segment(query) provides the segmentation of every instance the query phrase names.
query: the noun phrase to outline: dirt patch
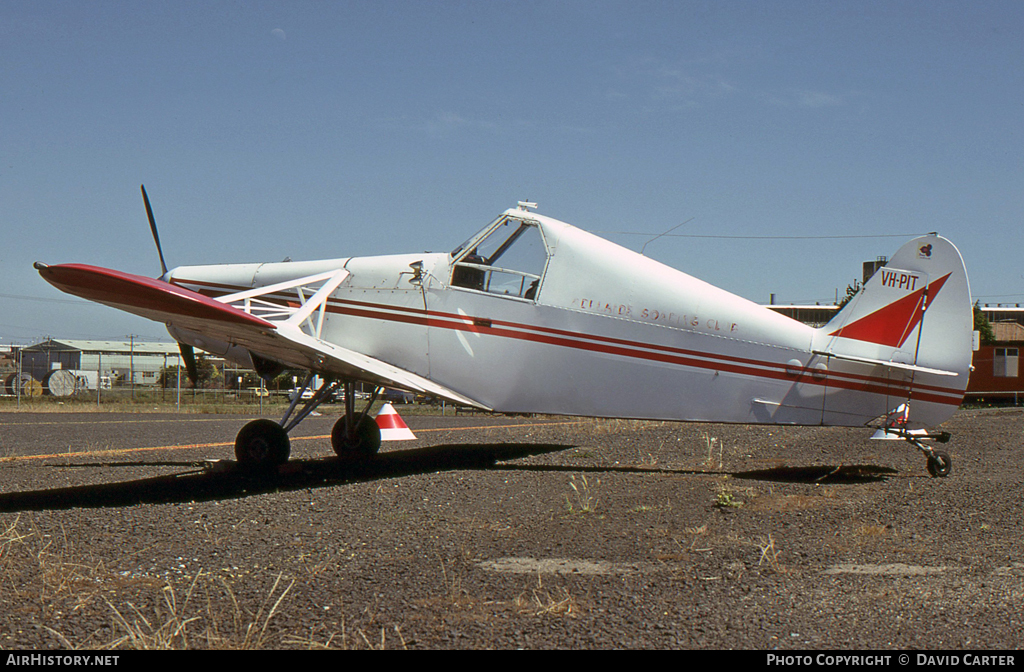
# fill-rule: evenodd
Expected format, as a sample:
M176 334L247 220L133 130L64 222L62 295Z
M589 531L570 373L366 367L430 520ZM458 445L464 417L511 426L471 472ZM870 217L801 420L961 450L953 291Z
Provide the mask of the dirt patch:
M479 562L477 566L488 571L518 574L553 574L584 575L602 575L632 573L642 571L638 564L554 558L508 557L492 560Z

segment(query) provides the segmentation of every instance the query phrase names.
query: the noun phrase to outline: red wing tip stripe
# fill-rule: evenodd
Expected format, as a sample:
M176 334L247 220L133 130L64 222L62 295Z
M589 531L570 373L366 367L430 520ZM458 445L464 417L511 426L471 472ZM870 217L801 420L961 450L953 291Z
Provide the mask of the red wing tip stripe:
M70 294L94 301L119 307L132 308L147 312L190 317L273 329L275 325L262 319L193 291L162 280L84 264L63 264L39 268L40 275L57 288Z

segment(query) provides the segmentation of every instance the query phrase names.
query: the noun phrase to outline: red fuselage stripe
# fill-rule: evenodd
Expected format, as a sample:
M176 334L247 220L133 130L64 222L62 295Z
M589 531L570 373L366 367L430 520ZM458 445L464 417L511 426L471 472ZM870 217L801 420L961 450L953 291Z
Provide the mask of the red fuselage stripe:
M335 314L476 333L626 357L767 379L792 381L824 387L832 387L890 396L906 396L912 386L906 382L858 374L827 371L823 373L808 367L788 368L785 364L637 342L605 336L584 334L553 328L398 306L342 299L331 299L326 310ZM956 389L918 384L913 387L916 400L959 406L964 392ZM225 285L177 279L174 281L190 285L205 285L204 295L223 295L220 290L227 288L241 291L249 288L230 288ZM275 298L283 302L295 299L283 295L278 297L265 296L264 300Z

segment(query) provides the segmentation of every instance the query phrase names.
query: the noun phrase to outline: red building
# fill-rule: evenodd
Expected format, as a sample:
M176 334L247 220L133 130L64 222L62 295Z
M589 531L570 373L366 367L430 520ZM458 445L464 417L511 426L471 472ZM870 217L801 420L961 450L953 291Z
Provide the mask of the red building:
M983 345L974 354L972 371L967 390L967 399L975 401L993 401L1017 403L1024 400L1024 382L1019 365L1019 353L1024 344L1024 326L1015 321L992 322L995 340L993 344Z

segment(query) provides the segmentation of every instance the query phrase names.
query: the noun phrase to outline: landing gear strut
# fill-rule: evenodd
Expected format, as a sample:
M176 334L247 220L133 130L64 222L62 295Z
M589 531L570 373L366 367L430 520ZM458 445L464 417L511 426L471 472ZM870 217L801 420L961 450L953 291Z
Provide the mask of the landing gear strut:
M339 381L331 379L324 382L296 413L296 409L304 393L308 389L313 377L310 372L279 424L266 418L255 420L245 425L238 434L235 441L235 454L239 463L248 468L260 470L275 468L288 460L290 453L289 432L322 403L331 397L339 387ZM332 447L339 456L356 456L367 457L377 454L381 444L380 430L373 418L368 416L368 412L380 392L380 387L374 392L361 413L355 413L354 385L347 381L343 383L345 392L345 414L334 426L331 439Z

